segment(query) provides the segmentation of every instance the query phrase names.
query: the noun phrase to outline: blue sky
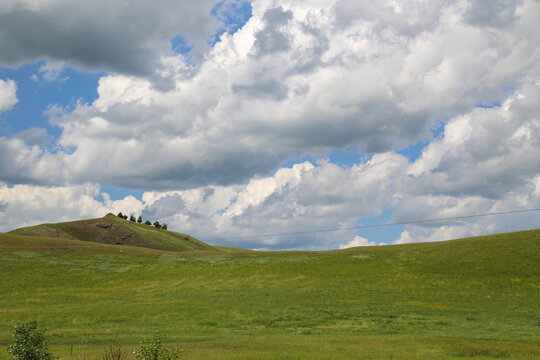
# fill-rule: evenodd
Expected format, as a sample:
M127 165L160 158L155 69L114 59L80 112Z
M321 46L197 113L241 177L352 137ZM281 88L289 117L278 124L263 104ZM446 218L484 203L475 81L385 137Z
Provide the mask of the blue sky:
M62 70L57 79L45 80L40 73L40 68L45 65L45 60L30 64L26 64L15 69L5 67L0 69L0 78L5 79L11 79L17 82L19 101L10 111L2 115L2 135L7 136L34 127L46 128L47 132L56 138L61 135L61 129L48 123L49 117L43 113L51 106L57 106L68 109L75 107L78 101L85 103L92 103L98 96L96 91L99 78L103 74L97 74L78 71L68 67Z
M204 239L232 238L219 244L260 249L328 249L352 246L438 240L535 227L539 219L537 213L474 220L361 229L302 236L248 238L252 235L354 226L536 208L540 207L540 162L533 154L540 150L535 134L540 130L538 14L540 6L536 1L504 2L487 19L481 2L394 2L371 4L346 0L312 2L211 0L194 3L163 0L153 3L112 4L99 0L82 9L65 0L53 0L40 4L28 1L0 6L0 131L0 232L32 224L95 217L111 212L131 213L170 224L168 228Z

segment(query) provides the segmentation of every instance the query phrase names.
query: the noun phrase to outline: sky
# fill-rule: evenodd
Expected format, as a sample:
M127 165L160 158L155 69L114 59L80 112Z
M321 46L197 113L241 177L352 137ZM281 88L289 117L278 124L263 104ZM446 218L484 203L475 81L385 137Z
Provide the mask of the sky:
M0 232L37 224L98 217L121 212L168 224L168 228L217 245L266 250L297 249L322 250L371 245L445 240L454 238L537 228L540 223L539 211L372 228L365 226L540 208L540 2L533 0L424 1L304 0L285 1L259 0L142 1L0 0ZM348 230L304 233L317 229L348 228ZM301 234L259 236L292 232Z

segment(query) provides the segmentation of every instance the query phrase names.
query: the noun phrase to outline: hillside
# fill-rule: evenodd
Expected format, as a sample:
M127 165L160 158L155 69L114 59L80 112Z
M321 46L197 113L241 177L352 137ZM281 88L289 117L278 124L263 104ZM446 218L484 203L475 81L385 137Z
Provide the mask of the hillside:
M226 248L218 247L207 244L187 235L168 230L158 229L152 226L131 222L118 217L111 213L101 218L60 223L52 224L45 224L17 229L10 232L8 234L76 240L90 242L95 242L112 245L120 245L135 246L168 251L227 251Z
M131 354L141 341L159 333L164 334L165 340L184 349L184 359L454 359L540 359L540 229L441 242L355 248L335 251L231 252L192 251L173 252L121 245L109 245L63 238L35 238L13 234L0 234L0 345L5 349L15 322L35 318L49 330L52 350L63 359L100 359L107 344L116 343ZM0 359L7 359L7 352L0 351Z

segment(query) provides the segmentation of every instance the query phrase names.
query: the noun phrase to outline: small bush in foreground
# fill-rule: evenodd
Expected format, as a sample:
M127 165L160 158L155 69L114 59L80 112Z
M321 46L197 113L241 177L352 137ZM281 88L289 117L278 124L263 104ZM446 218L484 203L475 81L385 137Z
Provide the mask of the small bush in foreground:
M36 320L35 319L27 323L18 323L15 327L13 334L12 332L13 342L8 347L8 351L11 356L11 359L16 360L52 360L57 358L48 351L45 335L46 330L39 328Z
M127 358L127 353L122 351L121 346L115 347L114 348L111 344L108 349L105 350L103 356L103 360L126 360Z
M180 350L175 347L173 351L164 346L160 337L156 336L152 342L146 344L142 344L139 349L134 352L135 356L138 360L176 360L180 358Z

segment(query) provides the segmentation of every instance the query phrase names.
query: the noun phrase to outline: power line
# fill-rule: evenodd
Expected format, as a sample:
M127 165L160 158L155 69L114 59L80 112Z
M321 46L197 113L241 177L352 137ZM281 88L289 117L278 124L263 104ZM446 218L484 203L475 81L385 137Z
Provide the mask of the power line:
M280 236L295 235L340 231L360 229L384 227L392 226L405 225L433 222L463 219L501 215L520 213L540 211L540 207L536 209L532 209L509 211L503 212L489 213L441 218L431 219L426 219L398 222L386 223L370 225L363 225L347 227L334 228L289 232L262 234L247 236L232 237L204 240L204 242L214 241L233 240L257 238Z

